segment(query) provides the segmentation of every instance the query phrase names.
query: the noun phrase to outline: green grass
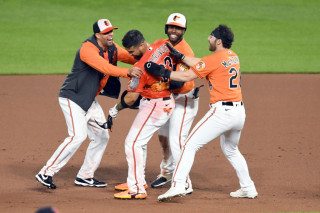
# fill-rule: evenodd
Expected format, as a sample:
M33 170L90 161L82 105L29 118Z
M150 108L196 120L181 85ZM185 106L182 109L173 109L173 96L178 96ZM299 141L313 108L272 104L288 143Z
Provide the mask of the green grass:
M193 49L197 57L202 57L209 54L207 37L215 26L221 23L226 24L231 27L235 35L235 41L232 48L239 55L241 63L241 72L246 73L320 73L320 63L318 49L320 45L320 0L241 0L202 0L198 1L190 0L160 0L156 1L144 0L127 1L123 0L17 0L0 0L1 11L0 16L0 74L64 74L70 72L73 62L75 53L85 39L92 35L92 23L98 19L103 18L109 18L113 25L120 27L115 32L115 41L121 45L121 39L126 32L131 29L139 29L150 43L160 38L166 38L164 31L164 25L169 14L175 12L181 12L187 17L188 27L185 38ZM120 66L127 66L121 63Z

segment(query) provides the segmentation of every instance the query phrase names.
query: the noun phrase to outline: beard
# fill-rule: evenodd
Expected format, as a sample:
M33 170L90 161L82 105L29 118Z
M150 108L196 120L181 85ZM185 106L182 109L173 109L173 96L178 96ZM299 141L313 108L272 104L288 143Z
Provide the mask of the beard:
M141 54L133 57L137 60L140 60L141 59L143 55Z
M215 40L215 41L212 45L210 42L209 49L210 51L215 52L217 47L216 46L216 42L218 40Z
M176 35L172 36L168 34L169 41L173 44L178 43L182 40L182 36L180 36Z

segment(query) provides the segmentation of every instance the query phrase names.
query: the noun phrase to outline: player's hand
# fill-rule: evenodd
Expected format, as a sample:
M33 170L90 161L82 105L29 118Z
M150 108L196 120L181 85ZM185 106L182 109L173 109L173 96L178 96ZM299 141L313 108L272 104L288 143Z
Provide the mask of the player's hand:
M149 62L145 63L144 67L147 72L152 74L156 76L162 77L165 80L163 81L167 81L170 77L171 73L171 71L164 68L164 67L153 62Z
M111 133L112 131L113 121L111 116L109 114L108 117L106 124L107 124L107 129L110 129Z
M104 129L110 129L111 133L112 132L112 128L113 124L112 117L109 115L107 120L108 121L102 124L99 124L95 119L95 121L97 125Z
M116 109L117 103L115 106L109 109L109 116L113 117L111 118L116 118L118 114L119 111Z
M139 78L140 78L143 72L143 70L137 67L133 67L129 69L127 75L132 77Z
M166 42L166 44L170 50L172 52L169 52L170 55L178 59L183 60L185 56L185 55L181 53L177 50L171 46L172 45Z

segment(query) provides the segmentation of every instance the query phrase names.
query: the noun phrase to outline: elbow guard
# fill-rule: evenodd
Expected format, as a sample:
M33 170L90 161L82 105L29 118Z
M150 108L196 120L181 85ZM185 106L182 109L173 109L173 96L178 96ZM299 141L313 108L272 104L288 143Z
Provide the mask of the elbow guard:
M130 106L130 105L127 104L124 100L124 98L128 92L127 91L126 89L122 94L121 97L121 104L123 107L123 108L138 109L139 107L140 101L142 97L141 94L134 103L134 104Z

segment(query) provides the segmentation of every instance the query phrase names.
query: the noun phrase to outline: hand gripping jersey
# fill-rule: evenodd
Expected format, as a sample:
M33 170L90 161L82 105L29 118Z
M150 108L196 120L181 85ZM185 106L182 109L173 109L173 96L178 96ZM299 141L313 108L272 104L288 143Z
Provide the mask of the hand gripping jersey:
M141 96L145 98L153 99L157 98L170 97L170 90L156 91L152 91L150 87L156 82L161 82L161 78L151 75L146 72L144 68L144 64L149 61L155 62L155 63L163 65L167 69L172 70L174 63L175 63L171 57L169 53L169 49L166 45L166 40L160 39L154 43L150 45L148 49L144 54L142 58L133 66L138 67L145 71L139 79L139 83L136 89L130 87L130 81L129 84L128 91L132 91L141 93Z
M221 101L239 102L242 101L242 97L240 81L240 63L238 57L232 50L228 49L226 50L222 50L218 52L205 57L200 60L201 61L191 68L198 77L202 79L202 78L206 77L210 94L210 103L212 104Z
M177 50L187 56L194 57L194 54L191 48L187 42L183 39L183 40L173 47ZM184 83L183 87L170 91L173 93L181 94L182 93L186 93L190 91L194 88L194 80L187 82ZM180 61L181 62L177 62L176 69L175 67L174 71L185 71L189 69L189 67L185 64ZM170 43L169 39L166 39L167 42Z

